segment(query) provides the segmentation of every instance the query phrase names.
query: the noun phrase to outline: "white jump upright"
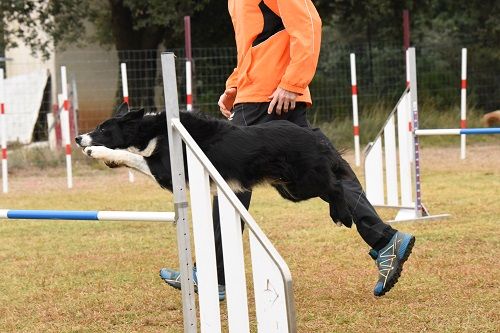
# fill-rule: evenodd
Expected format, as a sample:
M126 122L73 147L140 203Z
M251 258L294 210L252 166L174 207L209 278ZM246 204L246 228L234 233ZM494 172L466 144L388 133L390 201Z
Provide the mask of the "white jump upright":
M357 84L356 69L356 65L355 54L351 52L350 57L351 79L352 102L353 116L353 129L354 141L355 163L356 166L360 166L361 162L360 155L360 148L359 127L358 104L358 93Z
M366 184L365 188L367 197L372 204L377 207L397 208L398 212L393 221L407 221L442 218L449 215L430 215L422 202L420 183L420 148L418 138L413 135L413 129L418 129L418 105L415 48L408 49L407 65L408 81L406 89L381 130L373 142L366 151L364 168Z
M170 153L174 202L176 217L177 245L179 260L179 270L181 275L184 333L197 333L197 312L194 292L193 275L193 265L191 253L191 247L190 232L188 216L188 210L187 191L183 158L182 138L178 132L174 130L173 123L173 119L179 117L179 110L177 86L174 55L171 53L162 53L161 57L163 82L167 125L168 141Z
M367 197L373 205L378 207L399 208L398 213L393 221L410 221L428 219L439 219L449 216L448 214L430 215L422 202L420 157L420 137L434 135L477 135L500 134L500 128L472 128L450 129L420 129L419 124L416 63L415 49L409 47L407 61L409 82L405 91L394 109L390 114L384 126L375 139L366 150L365 161L365 166L366 191ZM395 118L397 118L397 128L395 129ZM397 143L395 137L397 129ZM397 172L399 164L399 178Z
M291 275L287 265L242 204L181 123L179 119L175 74L174 55L170 53L162 53L163 81L164 85L173 176L183 174L182 147L181 142L184 142L187 150L194 235L197 270L200 316L199 326L202 332L212 333L221 332L220 303L218 299L218 285L214 244L210 182L216 185L219 201L220 222L224 257L225 270L226 294L229 332L241 333L250 332L250 321L241 226L242 220L249 231L257 326L259 332L296 332L295 311ZM184 332L197 332L197 326L193 295L191 259L187 215L183 215L182 219L178 218L178 246L183 290ZM178 179L173 182L176 212L183 214L181 209L187 206L184 179Z
M408 116L407 121L408 125L404 124L400 124L401 126L405 126L406 130L408 131L408 135L406 135L406 136L408 140L408 143L411 147L413 144L413 129L411 109L408 104ZM410 88L410 52L407 48L405 52L406 76L406 88ZM413 154L410 154L410 161L413 161ZM406 103L410 103L409 99Z
M410 85L410 75L409 58L409 52L408 48L405 52L405 62L406 80L406 87L409 87Z
M8 167L7 144L7 132L5 110L5 98L4 75L4 69L0 67L0 119L1 145L2 167L2 189L3 193L8 193Z
M120 67L121 69L121 77L122 87L123 103L126 103L128 107L129 105L129 96L128 83L127 70L126 63L121 63ZM129 180L129 182L134 182L135 178L133 173L130 169L128 172Z
M62 111L60 115L61 123L62 138L65 149L66 162L67 178L67 186L70 190L73 186L72 167L71 147L70 128L69 105L68 95L67 76L66 67L61 65L61 76L62 98Z
M467 104L466 106L467 84L467 49L462 47L461 58L461 105L460 110L461 108L461 117L460 128L463 129L467 128L466 113ZM466 134L460 135L461 147L461 159L466 159Z

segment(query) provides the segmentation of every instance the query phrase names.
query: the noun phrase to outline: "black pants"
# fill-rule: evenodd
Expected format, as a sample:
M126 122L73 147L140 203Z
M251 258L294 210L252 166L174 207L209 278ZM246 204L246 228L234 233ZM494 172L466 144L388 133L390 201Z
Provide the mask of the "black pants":
M346 201L353 215L353 219L358 232L365 242L372 248L376 250L382 249L390 240L397 231L382 221L371 204L367 199L360 183L355 174L345 160L342 161L350 172L346 179L342 180L342 184ZM249 126L279 119L290 121L302 127L306 127L311 128L306 116L306 111L307 107L305 103L297 103L296 108L279 116L274 113L270 114L267 113L269 103L243 103L235 105L233 115L231 122L236 125L245 126ZM217 262L218 280L220 285L225 285L223 258L218 203L217 197L214 197L213 204L213 220ZM245 192L237 195L244 206L248 209L250 205L252 192ZM311 129L315 131L319 131L319 129ZM327 138L326 142L331 142Z

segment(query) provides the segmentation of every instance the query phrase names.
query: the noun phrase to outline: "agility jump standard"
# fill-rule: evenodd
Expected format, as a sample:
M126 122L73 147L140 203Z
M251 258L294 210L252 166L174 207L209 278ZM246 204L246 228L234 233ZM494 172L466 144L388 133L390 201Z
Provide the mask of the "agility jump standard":
M210 179L217 186L222 242L224 253L224 266L232 268L225 270L227 301L227 324L230 333L250 332L250 326L243 242L241 224L242 220L249 231L249 237L257 330L261 332L297 332L292 280L290 270L283 259L246 209L180 122L174 56L170 52L161 55L168 134L171 158L172 174L177 221L178 249L180 263L183 300L184 326L185 332L197 332L196 312L193 289L189 231L183 160L182 141L186 144L190 183L191 207L193 222L194 243L198 273L199 315L201 332L222 332L218 289L211 202Z
M395 107L387 119L382 129L365 151L365 167L366 194L371 203L376 207L399 208L398 213L393 221L411 221L427 219L439 219L449 216L449 214L431 215L423 204L421 191L420 150L419 137L433 135L471 135L500 134L500 128L425 129L419 129L417 82L415 48L408 48L408 68L409 84Z

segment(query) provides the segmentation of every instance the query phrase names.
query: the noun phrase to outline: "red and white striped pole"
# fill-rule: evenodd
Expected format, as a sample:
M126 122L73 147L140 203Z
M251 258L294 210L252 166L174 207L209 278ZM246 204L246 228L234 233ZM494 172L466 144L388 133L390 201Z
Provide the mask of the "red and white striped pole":
M126 103L129 108L129 98L128 83L127 70L126 63L121 63L120 67L121 67L122 90L123 96L123 103ZM134 174L129 169L128 174L129 178L129 182L134 182L135 180Z
M69 107L68 92L66 67L61 65L61 81L62 89L63 109L60 116L61 121L62 137L63 143L65 147L66 158L67 180L67 187L71 189L73 187L72 170L71 145L70 130Z
M467 128L466 113L466 100L467 78L467 49L462 47L461 75L461 117L460 128L464 129ZM466 135L461 135L461 159L466 159Z
M184 16L185 36L185 40L186 70L186 107L187 111L191 111L193 109L192 86L192 61L191 38L191 33L190 16Z
M353 119L353 129L354 141L355 163L356 166L360 166L360 150L359 129L358 106L358 100L356 69L355 54L351 52L350 56L351 76L352 97Z
M5 112L5 101L4 78L4 70L0 67L0 124L1 138L2 172L2 185L3 193L8 193L8 170L7 147L7 138Z
M121 73L122 85L123 99L123 103L126 103L128 106L129 104L129 98L128 85L127 70L126 63L121 63Z

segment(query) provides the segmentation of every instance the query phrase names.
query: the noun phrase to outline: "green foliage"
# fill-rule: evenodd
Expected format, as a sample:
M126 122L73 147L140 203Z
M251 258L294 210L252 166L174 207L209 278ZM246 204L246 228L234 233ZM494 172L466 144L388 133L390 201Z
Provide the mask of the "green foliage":
M46 57L49 55L50 46L53 41L56 46L63 41L67 43L77 43L79 39L85 32L84 19L89 14L89 3L86 1L72 0L58 1L44 1L28 0L24 1L16 0L2 0L0 3L0 8L5 47L16 47L19 39L21 40L33 50L33 53L39 53ZM46 35L39 32L46 31Z
M48 57L53 43L54 47L96 41L104 45L114 45L118 50L131 49L156 49L161 42L170 43L179 39L183 31L182 17L203 9L209 0L198 1L190 0L151 0L145 1L123 0L69 0L47 1L28 0L24 1L16 0L1 0L0 5L1 17L6 47L13 47L17 46L17 40L21 40L31 48L33 52ZM89 25L94 25L96 29L88 29ZM47 34L39 34L42 30Z

